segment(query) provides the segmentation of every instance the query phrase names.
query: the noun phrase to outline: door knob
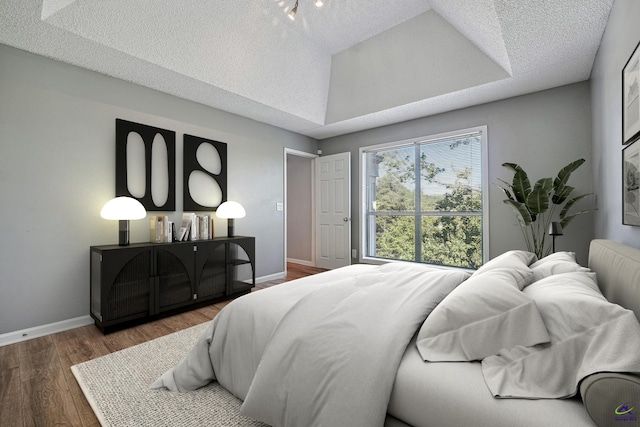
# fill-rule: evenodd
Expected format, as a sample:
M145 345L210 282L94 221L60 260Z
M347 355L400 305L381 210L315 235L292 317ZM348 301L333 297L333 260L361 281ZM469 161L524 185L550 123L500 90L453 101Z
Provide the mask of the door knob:
M344 218L343 219L344 222L348 222L349 220L350 219L346 217Z

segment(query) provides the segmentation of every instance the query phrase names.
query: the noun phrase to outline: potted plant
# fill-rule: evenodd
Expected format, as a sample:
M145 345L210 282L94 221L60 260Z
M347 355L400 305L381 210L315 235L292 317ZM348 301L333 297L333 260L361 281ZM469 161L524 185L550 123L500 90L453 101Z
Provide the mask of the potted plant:
M571 197L575 188L566 184L572 173L586 161L583 159L579 159L570 163L561 169L556 178L541 178L532 186L527 174L517 163L505 163L501 165L514 173L511 183L501 179L500 180L505 186L498 185L507 197L503 202L512 208L519 222L528 250L536 254L539 259L549 254L552 248L545 246L545 238L557 208L560 209L559 216L560 224L563 229L578 215L590 212L594 209L587 209L572 213L571 209L578 201L590 195L590 193Z

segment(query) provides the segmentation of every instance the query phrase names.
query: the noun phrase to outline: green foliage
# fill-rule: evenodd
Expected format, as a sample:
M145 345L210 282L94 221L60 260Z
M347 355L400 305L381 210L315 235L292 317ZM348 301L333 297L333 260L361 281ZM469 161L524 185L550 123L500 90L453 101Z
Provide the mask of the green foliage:
M376 200L376 211L398 211L400 212L413 210L415 203L414 193L405 187L397 175L387 174L377 180L377 191L378 196Z
M572 173L578 169L586 160L578 159L563 167L555 178L543 178L537 181L532 188L527 173L518 165L514 163L505 163L501 165L514 173L511 182L500 180L505 186L498 186L508 198L502 201L511 208L519 222L529 251L533 252L540 258L550 253L551 247L546 245L545 237L557 207L561 209L559 215L560 224L564 230L576 216L593 211L593 209L587 209L577 212L571 212L572 207L580 200L591 194L584 194L568 199L576 188L566 185Z
M410 216L379 216L376 222L376 256L380 258L392 259L408 261L415 261L415 245L414 238L415 232L414 217Z
M422 228L422 262L470 268L479 268L482 264L482 216L468 216L444 215L423 217ZM447 192L436 206L436 211L449 212L479 212L482 207L481 193L475 190L468 184L471 170L457 171L457 178L454 184L447 185Z
M424 153L420 154L418 161L414 161L415 156L408 150L395 150L378 153L374 161L380 168L380 175L375 182L375 211L379 213L375 218L375 256L381 258L423 262L427 263L468 268L478 268L482 263L482 216L468 216L482 210L482 199L480 190L471 186L471 169L455 170L456 178L455 183L445 184L438 181L438 177L446 170L428 161ZM416 193L414 187L416 176L424 182L435 182L446 186L445 194L421 194L419 214L415 214ZM460 140L450 146L452 150L468 141ZM416 245L420 250L422 259L416 259ZM416 242L416 226L420 231L418 236L420 240ZM415 173L416 163L419 163L420 173Z

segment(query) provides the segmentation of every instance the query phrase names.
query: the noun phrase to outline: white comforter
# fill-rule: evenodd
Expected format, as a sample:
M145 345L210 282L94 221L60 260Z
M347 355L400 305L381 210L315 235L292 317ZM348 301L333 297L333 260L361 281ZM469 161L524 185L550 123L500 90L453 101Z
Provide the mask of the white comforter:
M158 388L165 387L174 391L188 391L202 386L215 379L224 387L244 401L242 413L275 426L382 426L397 369L407 344L433 308L452 290L469 276L466 272L430 268L422 265L393 263L380 266L356 265L280 285L247 295L232 302L217 316L182 362L161 376L151 387Z

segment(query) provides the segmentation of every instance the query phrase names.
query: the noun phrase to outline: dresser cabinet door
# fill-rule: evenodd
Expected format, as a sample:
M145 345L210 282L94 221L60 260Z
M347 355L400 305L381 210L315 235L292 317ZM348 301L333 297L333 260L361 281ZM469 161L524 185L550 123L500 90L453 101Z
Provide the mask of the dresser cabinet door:
M193 299L194 290L194 267L195 261L194 246L189 244L168 244L155 246L154 250L155 256L155 285L156 289L155 308L154 312L160 312L180 307L191 303Z
M220 297L225 295L226 287L226 245L224 241L207 241L205 242L196 242L197 249L196 254L196 266L195 270L196 280L196 291L197 299L201 300Z
M152 248L129 248L92 253L92 314L105 323L116 321L124 321L151 315L152 305L151 280L150 276L152 271ZM95 300L98 295L101 301Z

